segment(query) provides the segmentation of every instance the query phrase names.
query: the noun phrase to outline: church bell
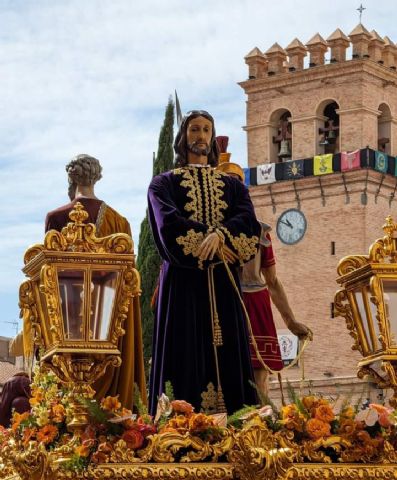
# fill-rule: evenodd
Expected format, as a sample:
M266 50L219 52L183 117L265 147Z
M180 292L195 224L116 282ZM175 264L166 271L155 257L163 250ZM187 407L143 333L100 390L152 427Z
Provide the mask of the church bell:
M336 134L335 130L330 130L328 134L328 135L327 139L332 141L336 139Z
M278 157L284 158L285 157L290 157L291 155L290 147L289 142L288 140L281 140L280 145L280 151L279 149Z

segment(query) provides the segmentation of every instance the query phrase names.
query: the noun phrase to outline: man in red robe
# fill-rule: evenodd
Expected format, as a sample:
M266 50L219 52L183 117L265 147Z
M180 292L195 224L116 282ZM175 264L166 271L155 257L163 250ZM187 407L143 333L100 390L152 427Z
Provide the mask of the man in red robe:
M312 335L310 329L301 323L297 322L288 301L284 288L276 273L275 261L270 234L271 226L260 222L262 229L259 250L255 257L243 266L241 273L241 286L243 293L244 303L249 316L253 335L257 348L257 352L251 339L250 348L251 360L254 371L255 381L258 388L264 395L268 396L268 370L265 365L274 371L282 371L283 365L271 305L272 300L282 317L288 329L300 338L304 338ZM244 172L238 164L231 162L225 162L216 167L221 171L237 178L244 184Z

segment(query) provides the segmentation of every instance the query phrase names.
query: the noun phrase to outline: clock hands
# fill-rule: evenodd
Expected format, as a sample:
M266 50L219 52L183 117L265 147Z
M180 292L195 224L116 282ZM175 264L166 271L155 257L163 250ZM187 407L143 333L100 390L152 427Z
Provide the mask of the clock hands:
M282 223L286 225L287 226L292 229L293 227L293 226L289 221L287 218L284 222L284 220L280 220L280 223Z

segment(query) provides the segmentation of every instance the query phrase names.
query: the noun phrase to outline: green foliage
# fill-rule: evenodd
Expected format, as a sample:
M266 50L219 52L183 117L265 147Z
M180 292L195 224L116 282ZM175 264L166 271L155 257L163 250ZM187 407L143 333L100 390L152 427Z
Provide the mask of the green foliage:
M253 381L249 380L249 384L256 390L261 406L265 406L267 405L271 406L272 409L275 415L278 415L279 411L277 407L274 403L270 398L269 396L264 394Z
M141 282L142 294L140 298L141 304L142 331L145 362L147 368L151 355L154 314L151 303L153 294L156 288L161 264L161 260L154 242L150 228L148 218L148 212L142 221L140 231L137 264L137 268L141 276ZM158 144L157 154L153 161L153 175L157 175L173 168L174 155L173 152L173 145L174 105L172 99L170 98L167 105L163 125L160 132Z
M99 403L95 400L90 400L83 397L79 397L79 402L83 404L86 408L90 416L95 422L95 423L102 424L106 424L108 420L108 416L101 408Z
M301 413L306 417L308 417L309 413L306 409L298 395L296 393L291 383L287 379L286 384L287 382L287 389L288 395L290 402L295 404L299 412Z
M168 398L170 402L176 399L175 398L173 387L171 382L170 381L166 381L165 384L165 394Z
M256 410L258 406L249 406L245 405L244 407L235 412L230 416L228 416L227 421L227 425L232 427L239 428L242 426L243 422L240 418L245 415Z
M89 459L87 458L82 457L76 454L73 454L70 460L60 464L61 469L69 471L81 471L85 470L88 466L89 462Z
M139 416L143 416L148 414L148 410L142 399L139 387L135 382L134 384L134 406L136 407Z

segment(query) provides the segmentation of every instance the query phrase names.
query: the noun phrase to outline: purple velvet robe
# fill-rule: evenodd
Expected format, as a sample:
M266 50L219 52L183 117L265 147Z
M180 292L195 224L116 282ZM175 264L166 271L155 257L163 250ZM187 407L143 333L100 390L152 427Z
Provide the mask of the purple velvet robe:
M8 380L4 384L0 402L0 425L9 428L13 410L19 413L22 413L30 410L30 406L29 399L31 395L30 386L30 380L27 376L16 374Z
M148 191L149 219L155 242L163 261L159 282L159 289L155 316L150 384L150 412L155 413L158 396L164 392L165 382L170 381L174 390L175 398L189 401L199 412L202 400L201 394L211 381L218 388L213 342L208 280L208 266L214 264L214 279L216 302L224 344L218 348L219 373L227 410L230 414L246 404L255 404L257 400L255 389L248 383L253 377L250 360L247 327L239 298L228 276L224 265L217 257L212 261L200 262L195 253L205 235L216 228L225 235L225 243L239 256L239 261L230 267L236 283L239 289L238 266L251 259L256 253L260 230L247 189L239 181L209 167L184 167L154 177Z

